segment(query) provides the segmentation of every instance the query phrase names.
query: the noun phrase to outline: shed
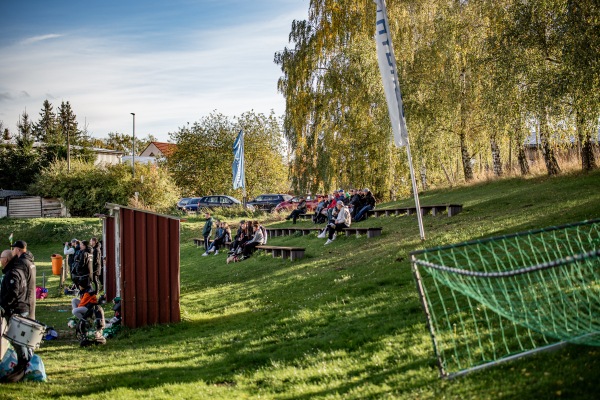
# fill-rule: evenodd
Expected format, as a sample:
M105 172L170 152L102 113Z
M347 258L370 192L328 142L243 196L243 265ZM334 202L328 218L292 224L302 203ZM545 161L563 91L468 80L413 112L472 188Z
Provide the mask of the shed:
M150 325L180 322L180 218L114 204L105 204L110 214L103 217L103 229L105 265L105 290L108 300L119 296L121 300L123 326L134 328Z

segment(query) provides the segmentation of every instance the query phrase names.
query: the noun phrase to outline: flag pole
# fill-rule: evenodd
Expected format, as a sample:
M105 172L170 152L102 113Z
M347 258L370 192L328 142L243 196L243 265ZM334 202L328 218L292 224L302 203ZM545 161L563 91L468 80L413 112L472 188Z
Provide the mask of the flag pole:
M420 237L422 241L425 240L425 235L422 218L422 214L410 148L409 138L404 115L403 104L397 71L397 66L392 43L391 36L388 32L389 24L385 0L373 0L377 5L377 11L382 13L381 19L377 15L376 22L376 34L375 38L377 46L378 59L391 122L394 133L394 139L396 146L406 145L407 155L411 177L413 193L417 215ZM388 46L388 50L385 50L384 46ZM382 25L381 27L377 28L378 25ZM395 100L396 105L392 104ZM380 39L378 35L382 36Z

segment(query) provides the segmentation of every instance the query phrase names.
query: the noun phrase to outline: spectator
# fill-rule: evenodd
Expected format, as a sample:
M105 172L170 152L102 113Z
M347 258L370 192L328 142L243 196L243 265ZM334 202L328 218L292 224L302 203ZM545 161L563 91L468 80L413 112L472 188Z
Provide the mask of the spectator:
M218 255L220 246L224 245L227 242L231 242L231 230L226 222L221 223L217 222L217 228L215 238L209 247L209 249L201 256L206 256L210 253L215 253L213 254Z
M363 204L364 196L361 190L355 190L353 196L350 201L349 207L351 210L351 215L353 219L358 211L362 208Z
M80 298L72 298L72 314L80 320L85 320L85 315L89 309L98 303L97 294L93 289L89 282L84 279L81 279L78 284L80 291Z
M374 209L376 204L376 200L368 188L363 189L364 198L362 207L356 214L354 219L355 223L367 218L367 212Z
M69 269L70 273L71 271L71 267L73 263L77 243L77 239L72 239L71 242L65 242L64 246L63 255L64 253L66 260L67 258L67 265Z
M254 252L257 246L262 245L265 241L264 233L258 221L254 221L252 224L253 233L253 237L247 242L243 245L243 252L242 256L240 260L247 258Z
M18 239L15 243L11 244L12 250L5 250L0 255L0 263L3 269L4 279L2 280L0 292L0 313L8 322L13 315L31 318L35 313L35 267L31 253L27 251L27 243ZM8 382L15 382L19 381L23 378L27 364L33 355L33 350L26 346L11 340L11 343L17 355L17 363L14 367L12 372L3 377L1 381Z
M230 249L229 254L234 254L240 245L244 243L244 242L248 240L248 238L246 234L246 222L245 220L241 220L237 231L233 241L230 246Z
M79 286L82 281L89 283L93 280L93 258L92 249L88 241L79 241L80 250L77 254L75 260L75 266L74 277L75 283Z
M306 203L306 199L304 197L300 197L300 201L298 204L296 209L292 211L290 215L284 219L287 219L285 220L293 219L293 224L296 224L296 221L299 216L299 215L307 213L306 212L307 207Z
M343 201L339 201L335 204L338 211L335 221L328 224L326 233L325 231L318 235L319 238L323 238L328 234L328 239L324 245L327 245L334 241L337 235L337 232L339 232L346 228L350 227L351 223L351 219L350 214L347 207L344 205Z
M204 245L205 251L207 251L209 246L209 240L212 232L213 224L213 220L210 213L208 211L205 215L206 219L202 232L202 233L204 240Z

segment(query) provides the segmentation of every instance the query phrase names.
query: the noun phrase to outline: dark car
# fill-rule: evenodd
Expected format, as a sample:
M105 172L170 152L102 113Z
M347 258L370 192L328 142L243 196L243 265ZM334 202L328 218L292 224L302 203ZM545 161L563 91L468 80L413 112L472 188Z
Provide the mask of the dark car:
M287 211L291 211L296 209L301 197L304 197L306 200L307 211L312 211L316 208L319 201L317 197L322 197L319 195L309 195L305 196L297 196L278 204L272 211L280 212Z
M197 211L199 202L202 200L202 197L193 197L195 198L190 198L186 204L181 208L184 211Z
M256 210L270 211L280 203L290 200L293 196L285 194L262 194L246 204L253 205Z
M184 197L179 200L177 204L177 209L182 210L183 210L185 205L187 205L192 198L190 197Z
M185 207L186 211L197 211L203 208L228 207L241 206L242 204L239 200L227 195L212 195L199 198L196 202L196 198L191 201ZM253 211L254 207L247 204L247 208Z

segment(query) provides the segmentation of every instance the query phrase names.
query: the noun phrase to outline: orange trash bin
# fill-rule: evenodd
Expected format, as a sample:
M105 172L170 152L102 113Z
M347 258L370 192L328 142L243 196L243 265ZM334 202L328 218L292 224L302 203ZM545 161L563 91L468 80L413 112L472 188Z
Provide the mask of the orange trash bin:
M51 258L52 260L52 271L53 275L61 275L62 266L63 262L63 257L59 254L52 254Z

